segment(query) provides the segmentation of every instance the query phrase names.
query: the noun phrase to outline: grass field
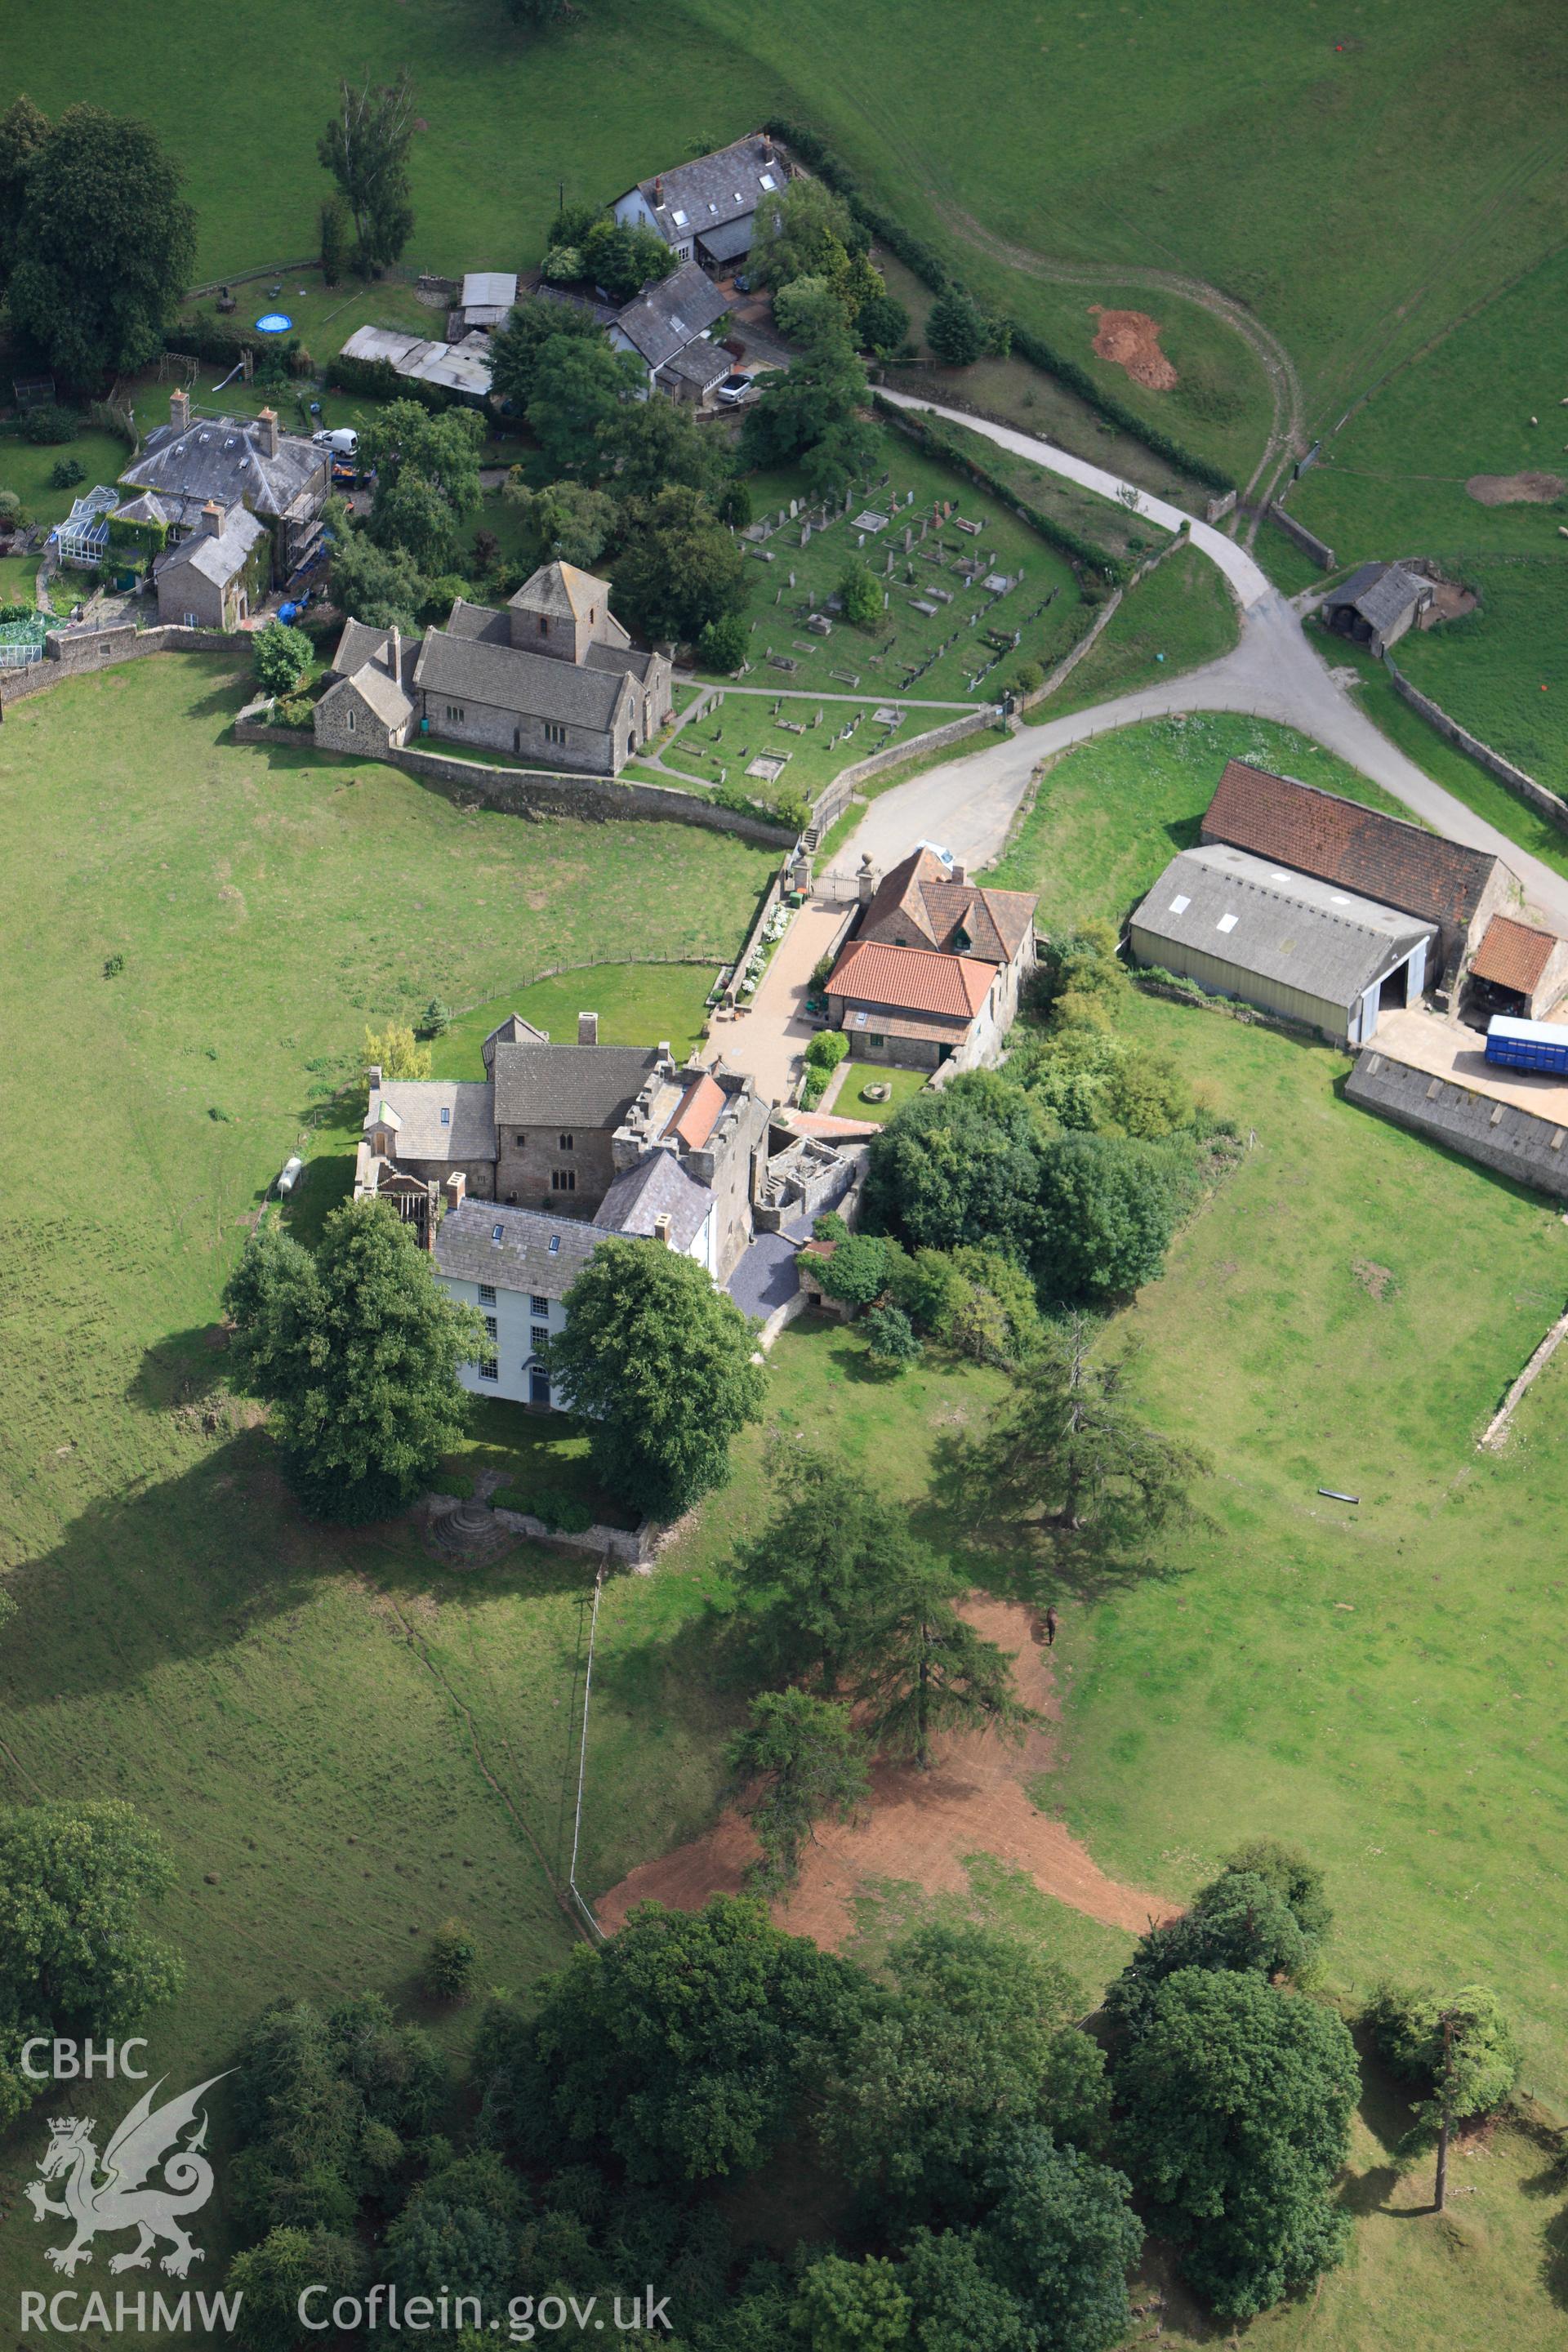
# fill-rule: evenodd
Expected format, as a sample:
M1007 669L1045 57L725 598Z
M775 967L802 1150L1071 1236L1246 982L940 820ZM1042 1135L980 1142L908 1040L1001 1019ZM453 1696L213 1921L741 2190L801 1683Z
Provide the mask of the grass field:
M1555 792L1568 792L1568 563L1552 557L1531 558L1470 558L1462 568L1466 583L1479 590L1481 602L1474 613L1428 632L1412 632L1399 644L1394 657L1405 675L1473 733Z
M986 877L996 886L1040 892L1039 924L1049 930L1096 915L1117 916L1129 909L1178 850L1196 844L1200 820L1228 757L1239 757L1400 815L1406 813L1366 779L1321 748L1284 727L1239 714L1205 713L1118 730L1064 753L1044 771L1035 800L1015 832L1003 858Z
M1027 723L1038 724L1095 705L1219 658L1235 646L1238 637L1237 609L1222 574L1208 558L1190 546L1172 555L1131 587L1105 629L1058 690L1026 714Z

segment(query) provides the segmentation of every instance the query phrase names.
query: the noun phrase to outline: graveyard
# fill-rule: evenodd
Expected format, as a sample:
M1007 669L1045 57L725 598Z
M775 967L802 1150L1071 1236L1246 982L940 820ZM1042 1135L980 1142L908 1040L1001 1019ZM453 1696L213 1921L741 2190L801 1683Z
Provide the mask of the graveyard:
M1026 662L1047 669L1074 644L1091 616L1071 565L1016 515L889 434L883 434L884 465L843 504L826 509L786 472L756 478L752 485L754 520L742 535L752 573L749 608L752 646L744 684L773 686L782 693L856 694L877 705L906 698L963 705L994 702ZM882 623L865 630L844 620L838 593L845 572L859 562L882 584L886 604Z

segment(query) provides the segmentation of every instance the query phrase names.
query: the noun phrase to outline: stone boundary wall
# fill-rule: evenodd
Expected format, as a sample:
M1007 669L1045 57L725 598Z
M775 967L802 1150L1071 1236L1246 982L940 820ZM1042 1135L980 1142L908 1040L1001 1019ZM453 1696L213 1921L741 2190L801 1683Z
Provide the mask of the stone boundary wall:
M1338 568L1334 551L1289 514L1279 501L1270 501L1264 509L1265 516L1276 524L1297 547L1314 560L1326 573Z
M469 793L506 813L529 817L552 815L589 821L661 821L686 824L726 833L769 846L792 847L796 838L793 830L670 788L590 776L485 765L406 746L389 750L385 761L419 778Z
M1522 1185L1561 1200L1568 1200L1568 1129L1552 1118L1535 1114L1390 1057L1374 1045L1363 1050L1345 1085L1346 1098L1433 1142L1439 1143Z
M46 641L44 659L23 671L0 673L0 719L9 705L29 695L50 688L68 679L150 655L177 651L211 652L249 652L255 644L252 633L209 630L166 624L141 630L132 622L103 629L52 632Z
M1384 655L1383 666L1401 698L1440 733L1510 789L1564 830L1568 832L1568 803L1455 721L1439 705L1407 680L1390 655Z
M898 744L889 745L847 766L824 788L814 806L809 828L816 839L807 845L815 847L854 797L860 784L907 761L919 758L1002 723L1000 705L990 705ZM899 698L890 693L885 698L891 704Z
M1179 549L1191 543L1184 529L1170 535L1164 543L1141 561L1125 584L1115 589L1101 606L1088 630L1063 656L1037 688L1018 698L1018 709L1026 710L1036 709L1056 693L1100 637L1129 592Z

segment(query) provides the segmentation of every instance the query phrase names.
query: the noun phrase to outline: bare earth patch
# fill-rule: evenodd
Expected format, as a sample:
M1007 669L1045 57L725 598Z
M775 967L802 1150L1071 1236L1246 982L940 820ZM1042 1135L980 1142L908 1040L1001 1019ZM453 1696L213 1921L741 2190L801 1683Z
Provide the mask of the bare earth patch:
M1552 504L1563 497L1565 486L1563 478L1552 474L1530 471L1508 476L1479 474L1468 478L1465 485L1468 495L1483 506L1493 507L1510 503Z
M1101 1922L1142 1934L1152 1920L1174 1916L1173 1906L1105 1876L1079 1842L1030 1802L1026 1787L1056 1762L1056 1735L1042 1727L1016 1748L983 1735L965 1735L942 1744L929 1772L886 1762L872 1768L870 1805L857 1823L825 1827L807 1853L799 1882L788 1897L772 1907L780 1927L837 1949L855 1930L854 1899L870 1885L891 1878L914 1881L929 1892L963 1894L969 1888L964 1859L981 1851L1027 1873L1044 1892ZM634 1906L651 1899L682 1910L698 1910L713 1894L742 1892L746 1869L759 1852L746 1820L731 1809L705 1835L632 1872L597 1903L597 1915L606 1931L616 1932ZM1054 1721L1060 1712L1040 1623L1026 1605L974 1595L963 1604L963 1613L978 1631L1015 1655L1018 1695Z
M1355 1279L1370 1297L1380 1303L1397 1293L1399 1286L1392 1270L1374 1261L1363 1258L1357 1258L1352 1261L1352 1271Z
M1122 368L1131 379L1149 388L1163 391L1173 389L1179 381L1175 368L1159 346L1161 324L1147 314L1135 310L1108 310L1098 304L1089 306L1089 315L1100 320L1092 346L1097 356Z

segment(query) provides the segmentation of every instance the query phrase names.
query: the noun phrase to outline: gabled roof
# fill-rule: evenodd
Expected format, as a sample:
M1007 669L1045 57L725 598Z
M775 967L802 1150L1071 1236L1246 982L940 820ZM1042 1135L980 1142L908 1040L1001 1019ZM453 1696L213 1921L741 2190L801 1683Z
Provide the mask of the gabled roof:
M612 1130L619 1127L659 1061L657 1048L517 1044L503 1041L496 1046L494 1063L496 1120L499 1128L536 1126Z
M1158 961L1161 945L1183 948L1347 1010L1373 982L1394 967L1431 933L1432 926L1398 910L1226 845L1214 845L1184 852L1173 860L1131 919L1141 953L1148 941Z
M653 1237L658 1215L668 1215L670 1245L684 1253L700 1233L712 1205L712 1193L683 1171L675 1152L655 1150L614 1180L594 1216L595 1225L634 1236Z
M724 1090L706 1070L691 1080L679 1100L663 1132L678 1139L684 1149L700 1150L706 1145L729 1100Z
M781 192L787 184L787 168L768 137L760 132L639 183L637 188L667 241L675 245L689 236L751 215L769 193Z
M1428 591L1429 583L1423 578L1408 572L1396 562L1372 562L1359 568L1340 588L1330 592L1324 602L1331 608L1352 606L1374 628L1384 629Z
M1500 914L1493 916L1470 964L1472 974L1495 984L1526 995L1532 992L1543 974L1553 950L1565 944L1558 936Z
M500 644L464 638L433 627L426 634L416 665L415 684L422 691L475 702L517 714L608 733L613 730L623 698L632 692L626 677Z
M186 507L216 498L225 509L242 501L264 519L280 519L304 490L319 487L325 492L328 454L300 436L280 433L277 457L268 456L258 420L217 417L198 420L181 432L172 423L155 427L119 479L124 486L183 499Z
M966 1022L972 1020L984 1003L996 976L997 966L973 958L921 948L890 946L879 942L858 940L846 950L827 982L827 994L920 1016L935 1016Z
M884 876L859 922L857 936L861 941L881 938L891 945L901 931L910 946L923 945L1000 963L1008 962L1031 929L1037 900L1032 894L988 889L952 878L952 867L923 844Z
M1227 762L1201 827L1204 841L1220 841L1438 923L1466 929L1500 861L1485 853L1314 787L1232 760Z
M466 272L462 281L460 302L465 310L479 308L499 307L509 310L516 301L518 290L517 274L499 271Z
M239 575L256 545L268 536L265 524L241 506L231 507L217 534L200 531L161 557L153 566L158 577L178 567L195 571L217 585L226 586Z
M481 1045L481 1059L488 1072L492 1069L495 1048L501 1044L519 1044L549 1045L549 1034L513 1012L487 1035Z
M725 224L700 228L697 233L704 251L715 261L721 262L738 258L748 251L753 239L753 216L745 215Z
M385 656L390 632L351 617L345 623L333 656L331 667L341 677L350 677L368 660Z
M370 1133L379 1122L392 1127L396 1136L396 1157L401 1163L412 1160L493 1161L497 1154L492 1088L487 1081L394 1081L371 1093L363 1131Z
M665 278L649 284L617 313L615 324L651 368L657 369L683 351L727 312L727 299L698 263L688 260Z
M509 608L526 613L580 621L592 620L607 609L611 583L582 569L557 560L537 569L509 600Z
M508 1290L562 1298L605 1235L603 1231L583 1221L553 1217L548 1213L468 1199L447 1212L437 1226L433 1253L437 1272L454 1279L487 1284Z

